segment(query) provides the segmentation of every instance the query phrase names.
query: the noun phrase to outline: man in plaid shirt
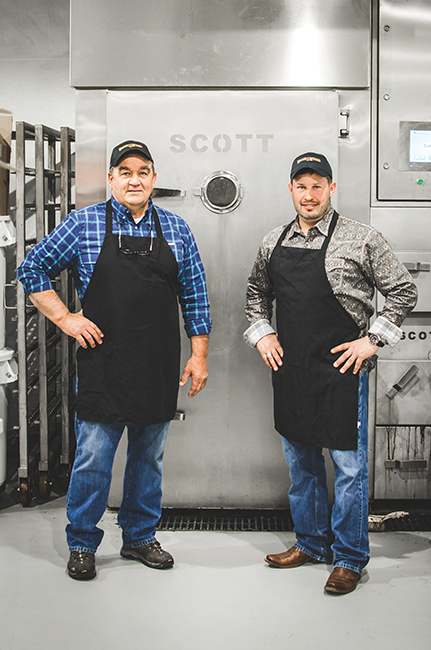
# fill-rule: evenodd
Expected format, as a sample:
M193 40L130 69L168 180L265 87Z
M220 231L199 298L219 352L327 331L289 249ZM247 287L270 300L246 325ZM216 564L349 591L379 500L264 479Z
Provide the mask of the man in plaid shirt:
M109 201L72 212L54 231L32 249L18 270L18 276L31 300L42 313L80 344L77 355L78 370L77 414L75 427L77 448L67 499L68 525L66 529L70 555L67 571L72 579L89 580L96 576L95 554L104 534L97 526L106 508L114 456L123 431L127 425L129 441L122 503L117 517L123 533L122 556L157 569L173 567L173 557L161 547L155 536L156 525L161 513L162 458L170 420L175 416L178 388L191 379L189 397L194 397L206 385L208 340L211 324L204 269L190 228L182 218L153 204L151 196L157 177L152 156L144 143L130 139L115 147L112 152L108 177L112 195ZM82 312L71 314L52 288L51 281L61 270L72 268ZM191 354L180 377L180 353L178 301L181 307L185 328L191 343Z

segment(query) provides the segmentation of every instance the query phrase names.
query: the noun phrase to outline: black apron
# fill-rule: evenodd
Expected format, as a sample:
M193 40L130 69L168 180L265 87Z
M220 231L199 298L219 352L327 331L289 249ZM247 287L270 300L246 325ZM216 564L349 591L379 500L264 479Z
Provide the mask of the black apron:
M119 235L112 235L112 206L109 200L106 205L106 235L89 284L82 301L84 315L99 326L104 335L103 343L93 348L79 348L77 353L78 375L77 415L79 419L96 422L134 426L145 426L173 420L176 408L179 382L180 340L177 294L178 265L174 254L163 236L157 212L153 207L152 217L158 238L121 236L121 249Z
M339 216L335 211L323 247L318 250L287 247L281 245L291 225L287 226L280 237L270 259L269 268L276 300L277 326L279 339L284 351L283 365L272 374L274 394L274 413L276 430L287 439L305 444L342 450L357 449L357 430L359 375L352 372L353 365L344 375L332 365L340 354L332 355L330 350L340 344L359 338L360 329L335 296L328 281L325 268L325 254Z

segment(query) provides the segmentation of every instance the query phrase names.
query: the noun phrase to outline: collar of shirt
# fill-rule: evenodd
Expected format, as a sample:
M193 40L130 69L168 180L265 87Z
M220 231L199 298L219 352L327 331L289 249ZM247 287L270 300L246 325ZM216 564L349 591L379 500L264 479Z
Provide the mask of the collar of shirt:
M129 209L119 203L111 194L111 201L113 212L114 217L119 225L123 225L127 219L132 225L137 226L144 223L149 220L152 210L153 206L153 202L150 196L148 206L143 217L139 221L135 221Z
M315 229L319 230L322 235L326 237L328 234L330 225L334 212L334 208L331 206L327 213L318 221L316 225L311 227L309 232ZM295 236L299 235L306 236L300 227L296 217L293 223L286 236L286 240L291 239Z

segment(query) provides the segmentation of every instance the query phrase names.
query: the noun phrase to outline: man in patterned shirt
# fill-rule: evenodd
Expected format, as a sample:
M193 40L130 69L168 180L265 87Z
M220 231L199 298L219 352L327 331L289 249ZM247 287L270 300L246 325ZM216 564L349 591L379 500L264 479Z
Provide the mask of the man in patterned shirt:
M247 343L258 349L266 365L272 369L275 427L282 437L283 450L290 469L291 485L289 496L296 537L296 544L289 551L266 556L266 561L271 567L286 568L297 567L305 563L334 562L334 569L325 586L325 592L332 594L345 594L354 590L369 559L368 527L367 422L368 371L374 366L376 350L385 345L395 345L402 336L401 324L417 302L417 291L409 274L380 233L369 226L338 215L330 204L336 187L329 162L324 155L308 152L293 160L289 186L297 216L290 224L274 229L264 239L248 281L246 315L251 324L244 336ZM335 502L330 515L322 447L328 448L335 468ZM376 287L385 297L384 308L369 329L368 320L373 313L372 300ZM277 306L277 334L271 325L273 299Z
M173 565L173 557L161 548L155 537L156 525L161 513L162 458L169 424L175 414L178 390L191 378L190 398L194 396L206 385L208 338L211 326L204 270L193 235L184 220L172 213L153 205L151 195L156 179L153 159L146 145L133 139L114 147L108 177L112 195L109 201L72 212L54 231L32 249L18 270L18 276L31 300L42 313L80 344L77 355L78 373L77 414L75 426L77 448L67 498L68 525L66 529L70 555L67 572L72 579L89 580L95 577L95 554L104 534L97 526L106 508L114 456L124 428L128 430L128 447L123 496L118 518L123 534L122 557L139 561L152 568L165 569ZM72 314L52 289L51 279L66 268L71 268L82 307L82 312ZM191 341L191 355L180 378L180 353L178 299L181 306L186 331Z

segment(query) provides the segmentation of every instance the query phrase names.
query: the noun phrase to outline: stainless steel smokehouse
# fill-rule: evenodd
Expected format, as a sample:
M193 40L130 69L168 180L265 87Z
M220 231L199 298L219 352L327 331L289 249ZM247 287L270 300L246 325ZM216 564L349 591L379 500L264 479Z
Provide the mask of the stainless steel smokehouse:
M188 0L124 0L120 4L111 0L71 0L71 83L76 90L76 183L78 208L108 198L106 175L108 153L117 142L134 137L149 144L159 173L154 202L185 217L195 234L207 273L213 320L209 359L210 377L206 390L191 402L182 388L178 406L186 418L172 423L165 455L164 506L272 508L287 507L288 472L273 424L270 376L255 353L241 341L247 325L243 312L246 280L263 235L294 217L287 185L291 161L300 151L322 151L332 163L337 189L334 205L341 214L370 224L383 232L419 286L419 304L404 323L405 338L396 348L383 348L371 380L370 415L370 499L431 498L429 470L431 419L430 370L431 304L430 266L431 148L431 70L427 62L431 32L431 5L425 0L316 0L220 1ZM117 455L109 505L120 505L124 444ZM184 355L188 352L188 340L183 336ZM376 310L383 304L377 296Z

